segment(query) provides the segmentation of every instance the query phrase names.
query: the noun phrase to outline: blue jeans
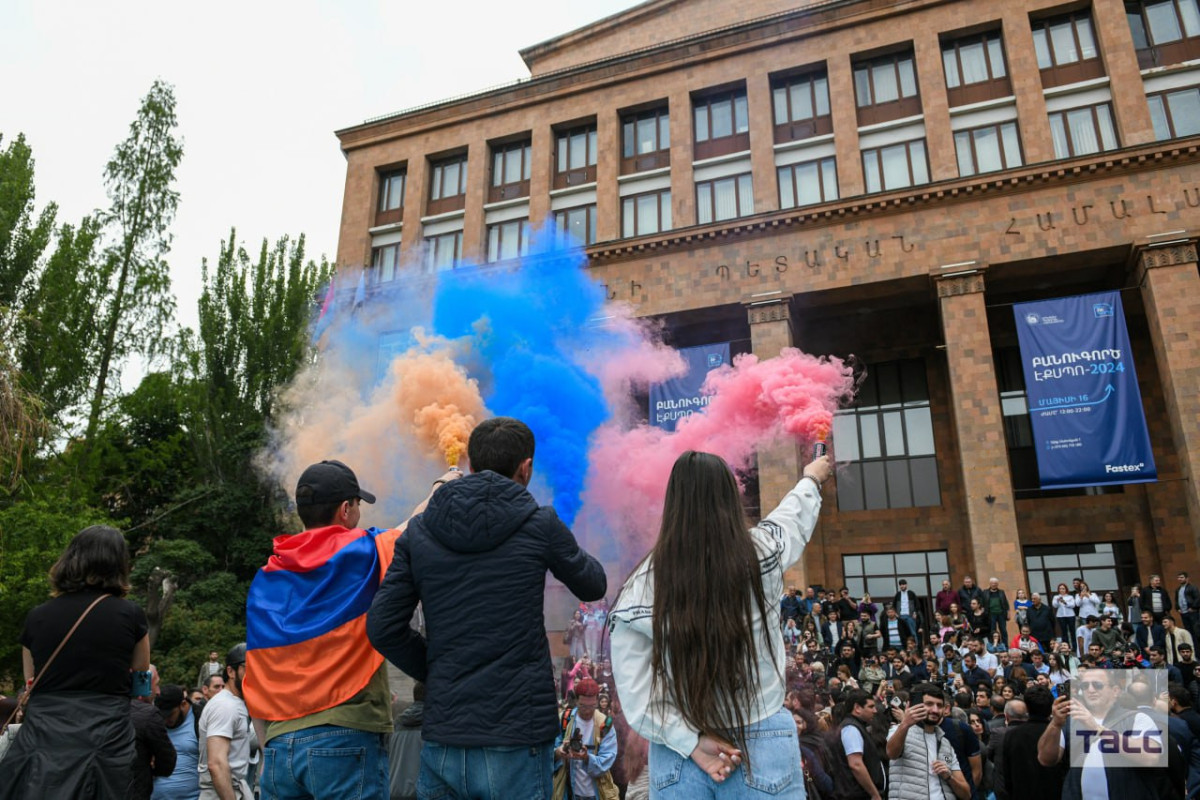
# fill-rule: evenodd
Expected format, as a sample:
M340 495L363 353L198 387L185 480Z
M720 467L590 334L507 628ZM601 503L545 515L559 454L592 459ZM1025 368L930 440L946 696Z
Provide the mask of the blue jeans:
M264 763L261 789L264 800L389 800L388 761L381 734L334 726L319 726L276 736L269 741L263 752Z
M421 752L421 766L417 789L419 800L509 800L517 798L524 800L549 800L552 796L553 742L532 746L492 747L452 747L426 741Z
M652 743L649 754L651 795L652 800L749 800L757 798L779 798L783 800L801 800L805 797L801 759L796 727L790 712L783 710L746 728L746 747L750 766L742 765L721 783L715 783L689 758L683 757L662 744Z

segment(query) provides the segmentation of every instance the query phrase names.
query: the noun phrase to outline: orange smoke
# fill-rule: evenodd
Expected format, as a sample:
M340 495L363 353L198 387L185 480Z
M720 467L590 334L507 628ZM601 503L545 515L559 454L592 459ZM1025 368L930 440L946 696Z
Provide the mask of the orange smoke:
M476 423L487 414L476 381L472 379L444 353L417 353L411 352L392 361L391 370L394 380L395 413L401 426L411 426L413 434L420 444L443 455L448 466L457 466L464 455L470 434Z

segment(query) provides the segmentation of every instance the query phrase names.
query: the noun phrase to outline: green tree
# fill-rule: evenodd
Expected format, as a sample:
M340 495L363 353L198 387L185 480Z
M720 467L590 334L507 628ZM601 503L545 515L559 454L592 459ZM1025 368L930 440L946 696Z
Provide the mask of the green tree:
M101 219L114 235L113 241L104 249L99 276L102 290L98 299L99 338L96 356L98 368L92 391L81 464L85 472L89 463L93 437L98 429L114 372L129 353L138 352L154 357L161 349L163 332L173 318L174 302L171 292L168 267L164 259L171 241L169 230L180 198L174 187L175 172L184 152L175 132L177 123L173 88L157 80L143 99L128 138L118 145L105 170L105 181L111 205Z
M27 279L34 271L53 234L57 207L52 202L35 215L34 159L22 133L0 152L0 308L15 308Z

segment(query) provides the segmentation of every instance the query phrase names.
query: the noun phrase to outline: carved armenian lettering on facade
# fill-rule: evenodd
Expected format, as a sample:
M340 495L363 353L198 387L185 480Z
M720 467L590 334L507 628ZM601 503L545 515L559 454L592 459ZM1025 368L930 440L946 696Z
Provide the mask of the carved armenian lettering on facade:
M1103 225L1108 219L1119 220L1148 215L1166 215L1184 208L1200 208L1200 186L1182 189L1182 205L1176 197L1164 200L1148 193L1135 201L1122 197L1107 202L1109 214L1093 211L1097 206L1092 203L1081 203L1070 207L1069 218L1077 226L1086 226L1097 220ZM1067 213L1063 208L1053 209L1044 208L1035 212L1033 217L1025 218L1011 217L1003 235L1023 236L1027 233L1046 232L1059 229L1060 224L1068 220ZM1037 232L1032 226L1036 222Z
M907 235L891 235L890 240L877 238L847 241L842 240L810 249L804 249L797 255L780 254L769 261L765 258L755 261L747 260L739 264L723 263L711 268L712 273L725 282L742 277L755 278L772 269L777 274L785 273L795 264L803 263L812 273L819 274L830 257L849 263L854 256L864 256L871 259L879 259L890 251L894 254L898 251L905 253L912 253L918 246L917 242L909 241Z

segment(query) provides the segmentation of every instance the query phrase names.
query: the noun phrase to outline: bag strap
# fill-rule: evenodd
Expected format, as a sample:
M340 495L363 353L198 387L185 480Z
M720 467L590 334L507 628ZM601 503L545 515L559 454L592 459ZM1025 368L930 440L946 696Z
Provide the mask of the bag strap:
M42 667L41 671L35 677L19 700L16 707L5 722L3 728L7 727L12 721L25 707L33 690L44 676L55 659L83 621L100 602L112 596L108 594L103 594L98 597L86 608L68 631Z

